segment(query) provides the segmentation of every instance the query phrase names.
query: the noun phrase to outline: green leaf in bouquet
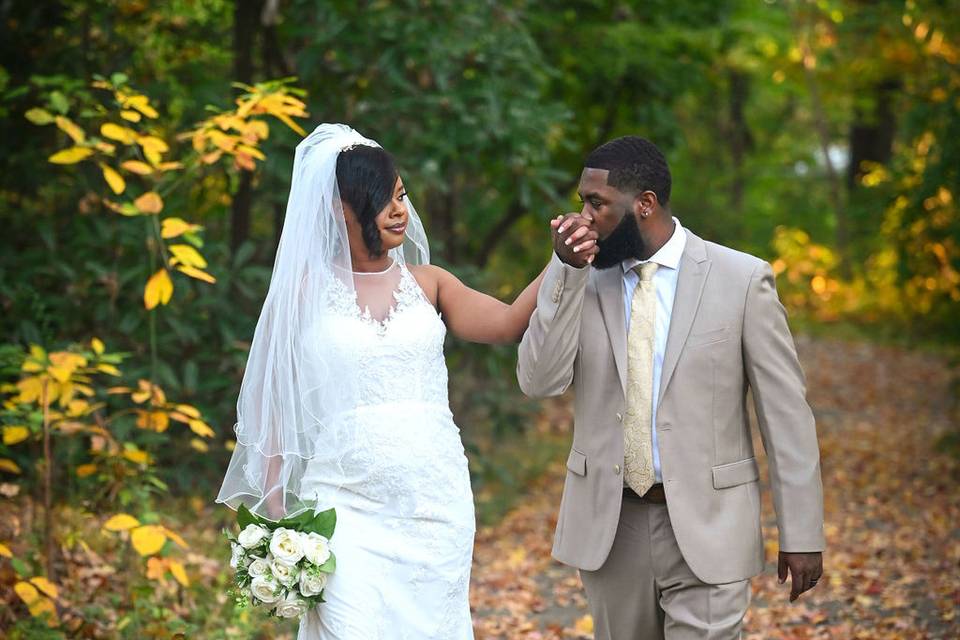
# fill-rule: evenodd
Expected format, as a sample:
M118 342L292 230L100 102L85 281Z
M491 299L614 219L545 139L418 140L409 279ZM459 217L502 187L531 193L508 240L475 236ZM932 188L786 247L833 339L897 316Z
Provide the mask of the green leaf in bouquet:
M314 516L313 512L308 509L294 516L282 519L277 523L279 527L302 531L307 524L313 520Z
M245 529L250 524L259 524L258 518L253 514L249 510L245 505L241 504L237 510L237 521L241 530Z
M335 555L331 551L330 556L326 562L322 565L320 565L319 570L327 573L331 573L335 572L336 568L336 559Z
M329 539L332 537L335 530L337 518L335 509L332 508L316 514L309 522L305 524L302 530L306 532L314 532Z

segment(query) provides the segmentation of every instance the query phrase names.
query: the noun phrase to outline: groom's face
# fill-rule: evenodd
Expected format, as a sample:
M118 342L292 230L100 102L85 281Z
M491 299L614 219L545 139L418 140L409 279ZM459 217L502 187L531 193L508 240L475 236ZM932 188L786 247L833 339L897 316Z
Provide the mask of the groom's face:
M635 195L621 191L607 184L609 170L588 168L582 171L578 193L583 203L582 216L593 220L593 225L599 236L598 244L599 249L592 266L602 269L608 268L618 264L627 258L640 256L643 252L643 241L640 235L634 209Z

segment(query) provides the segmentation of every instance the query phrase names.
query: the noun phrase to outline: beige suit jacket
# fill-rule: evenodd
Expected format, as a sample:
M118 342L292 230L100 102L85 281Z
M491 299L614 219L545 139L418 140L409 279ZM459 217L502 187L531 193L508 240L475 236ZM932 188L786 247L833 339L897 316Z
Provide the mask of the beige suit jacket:
M805 399L805 382L770 265L761 259L703 240L686 229L687 240L680 267L662 371L656 427L668 511L681 553L695 575L705 583L718 584L747 579L763 570L764 550L760 521L759 475L748 421L747 389L752 391L768 465L778 524L780 551L809 552L824 550L822 490L814 417ZM621 269L577 269L564 264L554 254L539 291L538 305L519 348L518 381L525 394L535 397L556 396L573 386L575 398L574 432L553 549L555 559L580 569L596 570L602 566L612 546L619 519L623 486L622 467L624 458L622 416L625 411L627 343Z

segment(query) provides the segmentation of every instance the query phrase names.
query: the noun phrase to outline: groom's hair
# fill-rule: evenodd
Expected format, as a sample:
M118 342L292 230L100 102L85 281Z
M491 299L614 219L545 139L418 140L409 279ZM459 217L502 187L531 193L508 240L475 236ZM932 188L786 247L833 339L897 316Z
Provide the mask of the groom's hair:
M380 233L375 221L376 217L392 198L398 174L393 157L383 148L365 145L357 145L340 153L337 159L336 175L340 197L355 214L361 227L363 240L372 258L384 253Z
M624 136L607 142L593 150L586 158L585 167L609 170L607 184L623 192L641 193L648 190L654 192L662 206L666 206L669 202L672 180L668 164L662 152L650 141L637 136Z

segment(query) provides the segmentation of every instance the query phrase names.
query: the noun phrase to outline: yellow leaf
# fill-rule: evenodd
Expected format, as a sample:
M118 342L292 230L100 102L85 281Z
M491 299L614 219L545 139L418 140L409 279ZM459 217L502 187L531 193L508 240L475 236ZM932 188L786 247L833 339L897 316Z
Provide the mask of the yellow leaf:
M177 410L193 418L199 419L202 416L199 410L192 406L187 404L179 404L175 406Z
M80 127L64 116L56 116L55 121L57 126L69 136L75 144L80 144L84 142L85 138L85 133Z
M161 234L162 238L169 239L194 230L198 229L199 225L189 223L178 217L171 217L163 220Z
M167 566L168 560L166 559L153 556L147 560L147 570L146 575L148 579L159 581L163 581Z
M189 427L193 432L202 437L213 437L215 433L206 423L201 420L195 420L197 419L189 421Z
M254 160L248 155L244 153L237 153L234 157L236 167L249 171L255 170L256 166Z
M164 531L167 536L183 549L189 548L189 546L186 542L180 535L168 528L164 527Z
M108 155L113 155L116 149L116 146L110 143L105 142L101 141L98 141L94 144L95 148Z
M172 296L173 288L173 284L166 270L162 269L154 274L147 282L144 293L144 303L147 310L155 308L158 304L167 304Z
M183 265L179 265L176 269L193 278L212 284L216 282L216 278L207 272L191 267Z
M117 171L110 167L102 163L100 166L105 180L113 192L118 195L124 192L126 186L125 181Z
M97 366L99 371L115 376L120 376L121 374L120 370L115 366L111 364L106 363L102 363Z
M121 117L126 120L132 122L139 122L142 116L139 112L132 110L122 110L120 113Z
M190 442L190 446L197 451L203 453L207 453L209 450L209 446L203 441L198 438L193 438Z
M175 260L183 265L202 269L207 266L207 262L195 248L189 245L183 244L169 245L169 250L173 255L172 262Z
M43 393L44 382L37 376L22 379L17 384L20 393L16 400L21 403L30 403L35 402L40 399Z
M153 152L160 154L167 152L169 148L166 142L155 136L141 136L137 138L138 144L143 148L144 152Z
M73 146L73 147L59 151L48 158L48 161L55 164L75 164L94 154L92 150L86 147Z
M244 153L260 160L265 160L266 156L258 149L254 147L247 145L241 144L237 146L237 152Z
M164 172L174 170L180 169L184 167L183 163L179 162L166 162L160 163L157 167L157 169Z
M94 352L98 355L103 354L105 350L105 346L103 342L98 338L94 337L91 341L91 346Z
M14 445L27 439L30 434L29 430L23 426L18 425L14 426L3 426L3 444L8 445Z
M154 170L150 165L141 161L133 160L129 160L122 163L120 166L125 170L138 175L150 175Z
M9 459L0 459L0 470L6 471L10 473L18 474L22 473L20 467L13 461Z
M149 99L143 95L136 95L127 99L124 103L124 107L131 107L141 112L141 113L149 118L157 118L159 114L149 104Z
M9 548L5 544L0 543L0 556L10 558L14 557Z
M219 150L206 154L201 157L201 161L205 164L212 164L216 162L221 158L223 153L221 150Z
M159 552L163 547L167 537L162 526L154 525L144 525L133 530L131 534L131 541L136 551L142 556L150 556Z
M173 560L169 560L169 568L170 572L177 581L179 583L184 587L189 587L189 580L183 566L180 562Z
M138 418L136 423L139 428L151 430L160 433L166 431L169 425L169 416L166 412L158 411L153 412L138 410Z
M593 635L594 631L594 623L591 615L587 614L578 619L574 624L574 628L579 634L588 635Z
M149 455L147 452L136 449L132 449L124 452L123 457L136 464L145 465L149 463L150 459Z
M134 517L124 513L120 513L113 516L104 523L103 528L108 531L125 531L140 526L140 522Z
M159 213L163 208L163 201L160 195L156 192L150 191L142 195L133 202L137 209L144 213L153 214Z
M30 606L37 602L41 597L41 596L37 589L31 584L25 581L19 581L14 585L14 590L24 603Z
M58 590L55 584L51 582L44 577L38 577L30 578L30 582L41 592L51 598L58 598Z
M17 594L24 602L27 605L31 615L37 617L45 614L49 614L49 624L54 627L57 622L56 608L53 601L41 594L34 585L29 582L21 581L15 584L14 589Z
M76 469L76 475L79 477L87 477L94 474L97 470L97 466L94 464L85 464L79 465Z
M112 139L127 145L132 144L137 140L138 134L132 129L112 123L106 123L101 126L100 133L107 138Z
M268 138L269 132L269 128L266 122L259 120L253 120L248 123L245 132L253 135L262 140Z

